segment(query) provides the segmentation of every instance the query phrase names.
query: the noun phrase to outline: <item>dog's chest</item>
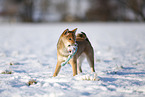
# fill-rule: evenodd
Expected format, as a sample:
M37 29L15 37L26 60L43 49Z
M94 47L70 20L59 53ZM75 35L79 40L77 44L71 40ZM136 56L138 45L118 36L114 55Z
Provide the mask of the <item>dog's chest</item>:
M63 60L63 61L67 60L67 57L62 56L58 56L58 60Z

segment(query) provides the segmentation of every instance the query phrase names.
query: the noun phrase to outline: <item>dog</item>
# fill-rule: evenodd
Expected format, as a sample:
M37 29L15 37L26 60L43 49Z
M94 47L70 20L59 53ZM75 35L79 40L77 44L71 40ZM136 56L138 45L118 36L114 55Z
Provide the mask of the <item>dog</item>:
M71 31L68 30L70 29L66 29L61 35L58 41L57 46L57 63L54 74L53 73L53 77L57 76L61 68L61 64L65 61L72 52L70 49L67 49L71 46L72 46L76 47L77 45L77 50L75 54L68 62L68 64L71 64L73 72L73 76L77 75L77 74L82 72L81 66L84 59L86 57L89 64L91 68L91 71L94 72L95 72L94 65L94 51L92 46L89 40L84 32L82 32L76 35L75 34L77 30L77 28ZM76 49L75 47L74 49Z

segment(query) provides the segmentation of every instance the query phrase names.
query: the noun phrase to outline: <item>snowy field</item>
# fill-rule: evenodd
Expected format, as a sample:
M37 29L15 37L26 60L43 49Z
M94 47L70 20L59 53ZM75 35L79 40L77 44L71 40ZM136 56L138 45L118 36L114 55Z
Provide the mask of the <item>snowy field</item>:
M143 23L93 23L53 23L51 24L0 24L0 97L145 97L145 24ZM84 31L86 33L94 48L95 56L95 68L99 81L93 81L88 79L94 77L86 60L83 63L82 67L83 73L78 75L74 77L72 75L72 70L71 65L67 65L61 68L60 74L56 77L52 77L57 62L56 47L57 42L60 35L67 27L71 30L78 27L78 32ZM33 79L36 82L32 85L28 86L28 82ZM6 73L12 73L10 74L4 74Z

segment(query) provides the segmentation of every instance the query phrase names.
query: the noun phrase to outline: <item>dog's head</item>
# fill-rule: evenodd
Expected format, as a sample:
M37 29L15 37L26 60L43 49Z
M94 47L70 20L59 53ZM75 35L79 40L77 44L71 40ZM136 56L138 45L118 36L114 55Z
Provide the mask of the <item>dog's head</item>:
M61 37L64 44L65 48L67 48L69 53L72 53L72 50L69 50L73 45L74 47L77 46L76 41L76 35L75 34L77 30L77 28L71 31L68 30L70 29L66 29L62 34Z

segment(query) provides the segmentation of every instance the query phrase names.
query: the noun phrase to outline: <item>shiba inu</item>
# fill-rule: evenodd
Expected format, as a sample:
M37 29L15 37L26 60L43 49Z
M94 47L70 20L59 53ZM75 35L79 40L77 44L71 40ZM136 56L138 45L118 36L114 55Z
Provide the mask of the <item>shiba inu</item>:
M66 29L61 35L58 41L57 46L57 63L54 74L53 75L54 77L57 76L61 68L61 63L63 63L67 58L71 53L72 55L73 50L75 50L76 48L74 47L77 47L77 51L76 52L74 56L67 62L70 64L71 64L73 72L73 76L77 75L77 73L81 73L82 71L81 67L82 63L82 62L84 59L86 57L89 64L91 68L91 71L94 72L95 72L94 65L94 51L89 40L84 32L82 32L79 34L75 35L77 28L71 31L68 30L70 29ZM73 49L69 49L72 45L73 47Z

